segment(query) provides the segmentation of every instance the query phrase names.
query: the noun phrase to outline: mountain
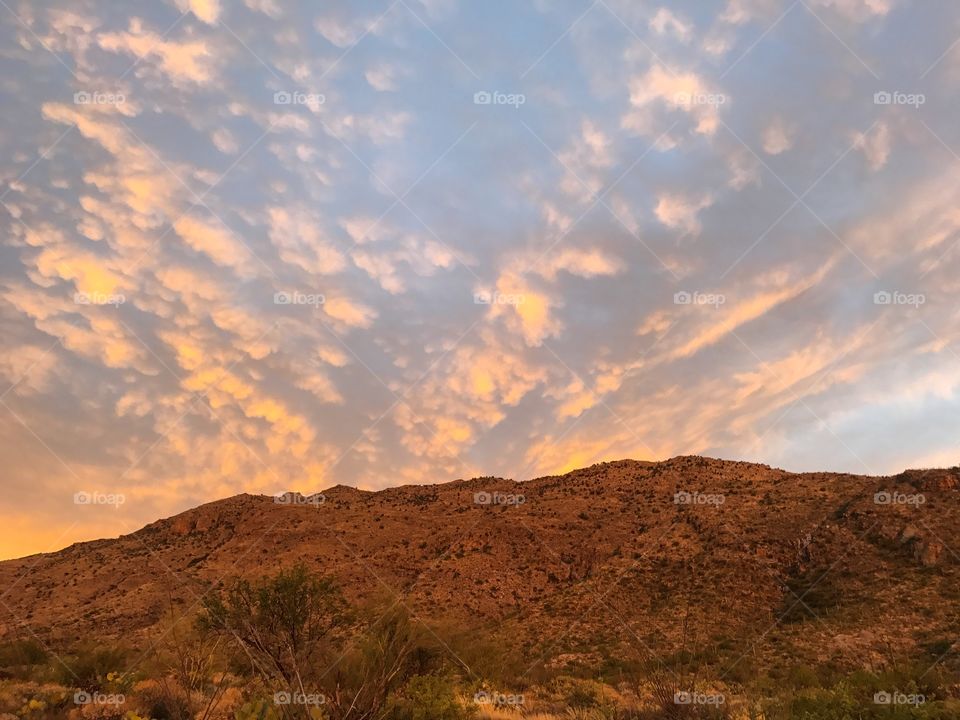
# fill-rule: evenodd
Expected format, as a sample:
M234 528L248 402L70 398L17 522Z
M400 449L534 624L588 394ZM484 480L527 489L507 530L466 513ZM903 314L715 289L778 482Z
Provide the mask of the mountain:
M205 591L236 576L257 577L298 562L334 577L353 603L398 597L423 622L457 628L534 664L597 666L708 651L725 658L732 674L760 662L770 667L804 662L863 668L892 654L936 657L955 638L960 622L960 469L909 471L888 478L829 473L792 473L762 465L697 457L679 457L663 462L617 461L521 483L490 477L366 492L339 485L314 496L237 496L204 505L118 538L75 544L61 551L0 563L0 638L31 634L55 646L96 638L146 647L171 615L194 614Z

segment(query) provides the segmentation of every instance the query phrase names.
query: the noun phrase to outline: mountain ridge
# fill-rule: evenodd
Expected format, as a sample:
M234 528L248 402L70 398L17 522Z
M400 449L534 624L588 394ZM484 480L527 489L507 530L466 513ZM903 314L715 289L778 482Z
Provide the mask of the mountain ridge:
M449 624L548 663L601 664L616 656L643 658L647 653L679 652L689 621L698 621L696 642L748 651L774 659L785 651L818 658L835 645L836 661L844 664L877 654L884 631L875 614L900 612L909 621L900 637L884 640L918 652L931 638L958 630L951 611L960 564L953 548L960 548L959 469L908 470L891 476L863 476L844 473L793 473L766 465L680 455L662 462L619 460L526 481L484 477L366 491L338 484L313 496L290 493L282 503L276 497L243 493L196 507L116 538L77 543L60 551L0 562L0 587L7 588L0 609L0 637L33 634L55 645L79 642L92 636L146 645L172 613L192 617L206 592L239 576L258 577L298 562L334 578L352 602L364 606L385 595L403 603L420 621Z

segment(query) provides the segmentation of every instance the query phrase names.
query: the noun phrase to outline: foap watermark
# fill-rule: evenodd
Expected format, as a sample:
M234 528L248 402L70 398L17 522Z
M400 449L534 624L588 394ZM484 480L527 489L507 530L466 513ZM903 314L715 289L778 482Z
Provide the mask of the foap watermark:
M918 93L907 93L896 91L879 91L874 94L874 104L880 106L909 106L918 108L926 103L926 95Z
M682 107L701 106L709 106L718 107L724 105L729 101L726 95L718 93L699 93L678 93L675 97L675 104Z
M526 500L525 496L521 494L516 494L502 493L498 491L491 492L481 491L474 494L473 499L475 505L495 505L516 506L524 504Z
M679 491L674 494L673 499L675 505L702 505L719 506L725 504L725 496L722 494L714 494L702 493L698 491Z
M300 105L307 106L313 110L326 103L325 95L318 93L306 93L298 91L279 91L274 93L273 98L274 105Z
M690 690L686 691L677 690L674 694L674 703L677 705L692 705L719 706L725 704L725 696L721 693L704 693Z
M674 294L674 304L679 305L686 305L711 306L718 308L726 303L726 299L723 294L713 293L704 293L697 291L692 292L686 291L680 291Z
M311 506L320 506L326 502L326 497L321 493L315 493L308 495L304 495L298 492L283 492L274 496L274 503L282 505Z
M74 303L78 305L111 305L116 307L126 302L126 297L122 294L115 293L85 292L78 292L74 294Z
M320 693L307 693L300 691L280 691L274 693L274 705L295 705L318 706L326 704L326 696Z
M124 104L126 100L125 96L121 93L116 93L97 91L89 91L84 90L74 93L73 100L75 105L97 105L118 106Z
M274 294L274 304L279 305L306 305L319 306L325 304L325 295L318 293L306 293L296 290L291 291L281 291Z
M525 104L526 98L524 94L518 93L505 93L497 91L479 91L474 94L473 99L474 105L502 105L511 106L516 109Z
M498 291L489 292L487 291L475 292L473 296L475 304L490 305L522 305L525 301L525 297L523 294L509 293L502 293Z
M923 504L927 501L924 494L912 494L902 493L895 491L881 491L874 494L874 503L878 505L901 505L918 506Z
M880 691L875 693L873 697L874 704L881 705L897 705L918 706L926 703L926 697L921 694L907 694L896 690L892 692Z
M474 703L482 705L492 705L498 707L519 707L524 705L524 694L507 694L494 691L481 690L474 694Z
M874 305L887 305L910 306L918 308L926 303L926 298L924 294L916 293L906 293L898 291L880 291L873 294Z
M90 692L83 690L78 690L74 693L73 700L74 704L79 705L121 705L125 703L125 698L124 694L118 693L103 693L98 691Z
M125 504L125 495L120 493L106 493L98 491L89 492L87 491L81 491L74 494L73 499L74 504L79 505L108 505L116 507Z

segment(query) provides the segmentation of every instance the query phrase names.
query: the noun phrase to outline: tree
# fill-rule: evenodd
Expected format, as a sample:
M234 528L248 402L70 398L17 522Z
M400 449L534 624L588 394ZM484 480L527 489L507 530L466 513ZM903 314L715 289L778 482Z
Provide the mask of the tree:
M329 688L327 709L331 717L341 720L367 720L381 717L393 693L412 675L427 671L434 658L432 652L428 649L420 631L414 626L405 610L394 603L374 622L370 625L355 647L345 653L334 669L324 675L325 685Z
M304 679L312 666L328 650L340 628L349 622L346 603L334 582L328 578L311 574L303 564L298 565L256 584L240 579L235 581L225 593L218 592L204 599L204 608L199 621L201 629L225 635L245 654L255 672L265 680L279 682L286 688L305 692Z

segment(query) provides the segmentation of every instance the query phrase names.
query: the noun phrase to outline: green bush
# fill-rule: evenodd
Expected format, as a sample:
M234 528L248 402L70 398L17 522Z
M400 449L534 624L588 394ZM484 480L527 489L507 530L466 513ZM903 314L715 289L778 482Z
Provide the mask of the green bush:
M109 675L122 671L126 665L126 652L119 648L112 647L81 645L71 654L51 660L57 680L65 686L88 691L100 691L107 687Z
M216 593L205 598L203 611L198 621L201 630L219 634L232 642L249 660L257 674L279 683L285 688L295 687L295 682L306 674L309 667L314 664L336 632L346 623L346 604L338 588L331 579L311 574L304 565L300 564L271 578L266 578L255 584L243 579L236 580L225 593Z
M39 643L29 640L17 640L0 644L0 678L34 679L38 680L49 677L48 662L49 658L48 654Z
M47 659L47 653L40 644L32 640L17 640L0 644L0 668L5 670L25 666L33 666L45 663Z
M454 683L450 678L439 676L424 676L418 675L410 678L403 690L393 700L388 710L387 717L391 720L465 720L473 716L473 708L466 708L459 703L454 688Z

